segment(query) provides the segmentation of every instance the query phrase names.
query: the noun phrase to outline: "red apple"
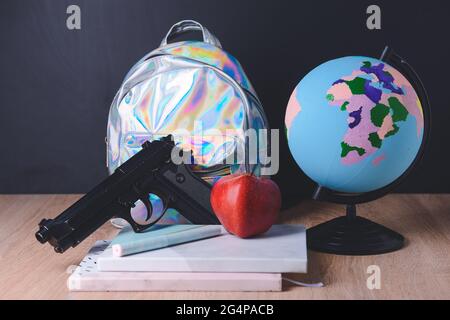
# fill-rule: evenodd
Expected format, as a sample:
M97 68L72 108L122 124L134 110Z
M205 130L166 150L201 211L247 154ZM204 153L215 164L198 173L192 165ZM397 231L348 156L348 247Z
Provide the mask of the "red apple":
M281 207L281 196L279 188L275 182L267 178L257 177L251 174L236 174L223 177L213 186L210 199L213 210L224 227L229 232L242 238L245 238L266 232L276 221Z

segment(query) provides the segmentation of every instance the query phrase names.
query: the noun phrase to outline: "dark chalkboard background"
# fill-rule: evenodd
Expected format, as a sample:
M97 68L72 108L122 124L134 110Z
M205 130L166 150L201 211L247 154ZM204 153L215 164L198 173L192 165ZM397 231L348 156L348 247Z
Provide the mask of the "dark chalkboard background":
M424 160L398 191L405 192L450 192L450 154L448 150L450 138L450 44L448 39L450 6L448 1L376 1L382 7L382 31L369 31L366 27L366 8L373 1L287 1L235 0L231 1L143 0L73 0L67 1L41 0L25 1L1 0L0 8L0 193L73 193L86 192L106 175L104 139L109 105L124 75L134 62L158 45L162 37L174 22L188 18L197 19L216 34L226 49L238 58L255 86L273 128L283 128L284 111L291 92L299 80L315 66L329 59L347 55L365 55L378 57L387 43L414 66L428 89L433 109L432 139ZM281 170L275 178L281 187L286 205L311 193L312 184L301 172L292 160L283 135L281 150ZM71 31L66 28L66 7L74 3L81 7L81 30Z

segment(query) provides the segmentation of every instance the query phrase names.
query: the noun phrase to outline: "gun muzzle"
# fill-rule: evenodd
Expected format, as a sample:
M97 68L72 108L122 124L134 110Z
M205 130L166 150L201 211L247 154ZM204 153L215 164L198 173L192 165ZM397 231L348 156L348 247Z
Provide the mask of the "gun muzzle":
M47 242L48 240L49 235L49 231L46 225L48 221L47 219L43 219L39 224L39 229L35 234L36 239L41 243L43 244Z
M54 248L57 253L62 253L68 249L68 248L74 244L70 237L65 237L63 232L61 234L61 228L56 227L56 231L54 226L51 225L55 222L51 219L43 219L39 224L39 230L35 234L36 239L43 244L49 242ZM59 238L54 234L59 234Z

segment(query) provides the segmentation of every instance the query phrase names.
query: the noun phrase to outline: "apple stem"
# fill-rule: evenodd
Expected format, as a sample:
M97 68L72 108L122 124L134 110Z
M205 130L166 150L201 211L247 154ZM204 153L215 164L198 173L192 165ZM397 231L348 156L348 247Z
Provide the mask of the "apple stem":
M245 173L249 173L253 174L253 171L250 170L249 157L249 140L248 142L249 137L247 136L245 136L245 156L244 161L245 169Z

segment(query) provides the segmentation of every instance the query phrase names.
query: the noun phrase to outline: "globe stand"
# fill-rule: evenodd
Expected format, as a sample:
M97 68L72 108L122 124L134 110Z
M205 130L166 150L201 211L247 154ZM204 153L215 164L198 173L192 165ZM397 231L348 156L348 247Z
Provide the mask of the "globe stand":
M404 243L404 237L400 234L390 229L372 221L356 215L356 205L352 204L346 207L346 216L342 216L331 220L311 228L307 230L307 243L308 249L321 252L343 255L369 255L380 254L395 251L401 249Z
M410 173L422 158L429 139L431 127L431 118L430 105L427 93L419 77L410 65L390 48L386 46L379 60L385 61L398 70L408 79L415 90L422 105L424 124L422 143L414 161L400 177L385 187L365 193L343 193L328 189L319 185L313 196L313 200L326 201L346 205L347 209L346 216L339 217L318 225L307 230L307 245L309 249L321 252L343 255L369 255L386 253L401 249L404 244L404 236L388 228L369 220L356 215L356 204L372 201L386 195L397 187Z

